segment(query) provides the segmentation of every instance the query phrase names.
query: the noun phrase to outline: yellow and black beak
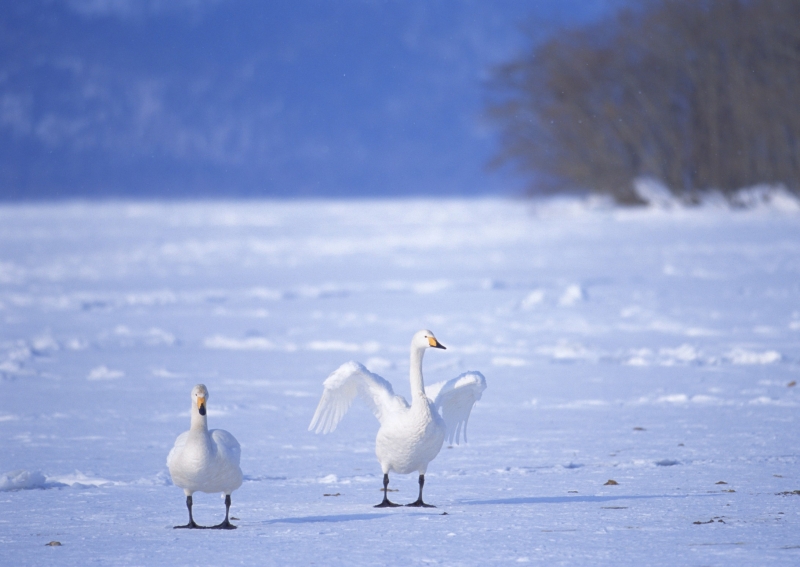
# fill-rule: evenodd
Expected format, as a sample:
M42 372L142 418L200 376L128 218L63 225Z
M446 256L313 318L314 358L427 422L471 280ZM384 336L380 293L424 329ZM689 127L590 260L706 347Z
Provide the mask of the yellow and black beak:
M428 337L428 340L430 347L443 349L447 349L442 344L438 342L438 340L434 337Z
M206 416L205 397L199 396L197 399L198 410L201 416Z

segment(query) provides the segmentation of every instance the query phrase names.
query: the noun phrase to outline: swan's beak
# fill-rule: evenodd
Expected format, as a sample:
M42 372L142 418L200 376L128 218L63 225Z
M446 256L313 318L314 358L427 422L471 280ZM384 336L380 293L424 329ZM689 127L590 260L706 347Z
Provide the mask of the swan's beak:
M428 340L430 347L443 349L447 349L442 344L438 342L438 340L434 337L428 337Z
M201 416L205 416L206 414L205 402L205 398L203 397L198 397L197 399L198 409Z

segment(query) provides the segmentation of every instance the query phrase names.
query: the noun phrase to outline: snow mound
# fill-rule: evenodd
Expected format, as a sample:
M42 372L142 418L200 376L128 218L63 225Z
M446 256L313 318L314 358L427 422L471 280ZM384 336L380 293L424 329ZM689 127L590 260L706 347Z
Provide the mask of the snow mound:
M0 474L0 492L5 491L21 490L43 488L47 488L47 481L44 475L38 471L30 471L22 469L12 471Z
M308 350L319 351L331 351L376 353L380 349L380 343L373 341L369 341L362 344L352 343L336 340L319 340L311 341L307 346Z
M545 291L541 289L535 289L528 294L520 303L520 308L524 310L529 310L542 303L545 297Z
M209 349L230 350L272 350L278 347L273 342L263 337L249 337L242 339L231 338L220 335L215 336L205 339L204 346Z
M566 288L559 300L559 305L564 306L572 306L587 299L588 295L585 289L578 284L572 284Z
M45 487L69 486L75 488L84 488L105 486L120 485L124 483L109 480L99 477L89 476L76 469L73 474L62 475L47 477L47 482Z
M92 369L87 377L87 380L94 381L119 379L125 376L125 372L110 369L104 365Z
M655 179L645 177L634 180L633 185L634 191L639 198L651 207L659 209L672 209L681 205L672 194L667 186Z
M782 212L795 213L800 212L800 199L788 191L786 187L782 185L773 186L771 185L762 184L751 187L741 189L734 194L731 201L734 206L747 209L769 209Z
M522 367L527 365L527 361L525 359L514 357L505 357L500 356L496 357L493 357L491 361L492 365L497 366L518 367Z
M757 210L769 210L786 213L800 213L800 198L792 193L783 185L761 184L740 189L727 197L717 190L704 191L700 196L701 208L708 209L727 210L734 209ZM669 210L691 208L694 204L675 196L665 184L654 178L642 177L633 181L633 188L636 195L652 209L659 210Z
M121 485L125 483L112 481L99 477L89 476L77 470L73 474L50 476L45 476L41 471L30 471L23 469L19 469L0 474L0 492L22 490L60 488L66 487L81 488Z
M732 363L738 365L747 365L770 364L782 361L782 356L778 351L770 350L763 352L756 352L741 348L736 348L727 353L726 358Z

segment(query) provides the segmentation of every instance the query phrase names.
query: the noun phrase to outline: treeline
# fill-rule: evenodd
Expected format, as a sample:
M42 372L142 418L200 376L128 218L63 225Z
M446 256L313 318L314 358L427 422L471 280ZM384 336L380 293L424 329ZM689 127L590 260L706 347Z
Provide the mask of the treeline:
M609 21L566 33L532 48L527 54L495 69L489 112L501 129L501 151L493 164L511 164L532 177L531 191L579 189L611 194L620 202L637 202L631 181L645 175L664 182L675 194L690 201L709 188L731 195L737 189L759 183L782 183L795 193L800 192L800 0L651 0L616 15Z

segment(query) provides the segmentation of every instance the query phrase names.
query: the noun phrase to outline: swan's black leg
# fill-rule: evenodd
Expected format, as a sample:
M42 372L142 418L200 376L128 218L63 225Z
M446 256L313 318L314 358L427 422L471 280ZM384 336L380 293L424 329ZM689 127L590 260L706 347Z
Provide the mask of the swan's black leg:
M383 483L384 496L383 500L380 504L373 506L377 508L388 507L397 507L401 505L396 504L389 501L387 496L389 480L388 473L384 474Z
M229 511L231 503L231 497L228 493L225 498L226 512L225 518L223 522L217 525L213 526L212 530L213 529L236 529L237 527L229 522Z
M435 508L435 506L428 504L424 503L422 497L423 488L424 484L424 474L420 474L419 479L419 496L417 500L413 503L408 504L405 506L418 507L428 507Z
M204 527L195 523L193 519L192 512L192 504L193 504L191 495L187 495L186 500L186 504L188 509L189 515L189 523L185 525L179 526L174 526L174 529L184 528L193 529L201 529Z

